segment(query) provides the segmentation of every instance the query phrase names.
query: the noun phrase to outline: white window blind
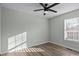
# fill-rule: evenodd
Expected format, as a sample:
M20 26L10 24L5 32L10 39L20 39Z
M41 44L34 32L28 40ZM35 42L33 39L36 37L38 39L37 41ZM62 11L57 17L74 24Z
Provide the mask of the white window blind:
M79 41L79 18L75 18L71 19L66 19L64 22L64 39L66 40L75 41Z

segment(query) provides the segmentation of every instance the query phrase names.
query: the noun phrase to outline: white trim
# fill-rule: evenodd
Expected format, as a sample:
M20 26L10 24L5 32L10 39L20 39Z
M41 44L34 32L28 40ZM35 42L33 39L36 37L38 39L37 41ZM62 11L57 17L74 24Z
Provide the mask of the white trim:
M27 48L34 46L40 45L43 44L48 43L48 41L40 43L39 43L28 46Z
M63 47L71 49L77 51L79 51L79 49L77 49L64 45L59 43L48 41L51 43L62 46Z
M79 51L79 49L77 49L64 45L59 43L48 41L46 42L44 42L37 44L29 46L28 48L34 46L41 45L39 44L49 43L47 42L51 43L61 46L67 48L77 51Z

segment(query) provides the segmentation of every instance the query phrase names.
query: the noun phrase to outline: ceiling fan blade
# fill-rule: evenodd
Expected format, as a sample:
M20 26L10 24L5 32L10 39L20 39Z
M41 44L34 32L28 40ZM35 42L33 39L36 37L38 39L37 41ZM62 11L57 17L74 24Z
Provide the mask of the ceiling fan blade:
M55 3L53 4L46 8L48 8L48 9L57 5L61 3Z
M50 11L57 13L57 11L50 9L47 10Z
M33 10L36 11L40 11L45 9L36 9L38 10Z
M44 8L46 8L44 4L42 3L39 4Z

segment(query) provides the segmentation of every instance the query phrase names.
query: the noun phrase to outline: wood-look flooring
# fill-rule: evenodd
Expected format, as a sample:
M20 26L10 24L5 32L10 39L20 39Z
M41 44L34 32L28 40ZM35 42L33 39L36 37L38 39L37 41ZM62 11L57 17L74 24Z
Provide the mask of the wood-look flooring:
M68 49L64 47L62 47L58 45L50 43L44 43L46 44L37 45L39 46L34 46L30 48L26 48L21 50L16 51L3 54L1 55L4 56L79 56L79 52L69 49Z

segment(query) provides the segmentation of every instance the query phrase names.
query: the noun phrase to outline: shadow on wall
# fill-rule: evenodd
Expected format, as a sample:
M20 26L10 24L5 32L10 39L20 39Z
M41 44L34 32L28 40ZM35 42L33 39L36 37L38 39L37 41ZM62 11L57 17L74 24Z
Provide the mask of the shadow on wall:
M27 48L27 32L23 32L23 33L13 36L8 38L8 51L10 52L22 49Z

